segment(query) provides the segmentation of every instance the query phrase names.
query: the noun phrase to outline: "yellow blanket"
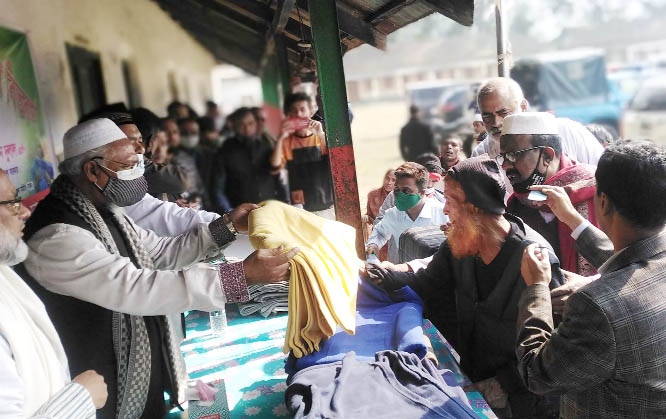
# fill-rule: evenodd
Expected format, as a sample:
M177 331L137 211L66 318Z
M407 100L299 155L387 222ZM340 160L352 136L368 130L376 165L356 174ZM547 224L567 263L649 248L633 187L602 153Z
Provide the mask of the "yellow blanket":
M358 270L362 262L357 256L355 248L355 229L345 224L325 219L305 211L277 201L267 201L260 204L260 208L251 212L249 218L249 239L255 249L276 248L283 245L286 251L295 247L301 249L290 262L291 268L288 307L289 313L287 331L283 350L286 354L290 350L298 358L318 350L321 339L326 339L334 334L338 324L348 333L353 334L355 330L355 317Z

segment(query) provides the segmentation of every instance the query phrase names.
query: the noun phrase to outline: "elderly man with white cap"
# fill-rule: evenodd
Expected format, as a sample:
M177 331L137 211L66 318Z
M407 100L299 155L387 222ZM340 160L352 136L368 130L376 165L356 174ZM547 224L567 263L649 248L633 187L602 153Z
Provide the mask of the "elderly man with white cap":
M562 145L555 117L551 113L525 112L507 116L504 120L500 142L500 153L496 159L502 166L515 191L508 200L507 211L518 216L550 242L559 258L563 269L586 276L596 273L595 267L578 252L575 246L575 235L567 225L558 221L550 208L547 196L531 189L560 190L567 193L576 210L593 224L598 226L594 210L593 198L596 190L595 167L574 161L562 151Z
M284 252L278 249L257 251L241 262L213 267L196 264L233 240L237 231L247 228L247 215L255 206L242 204L231 214L176 237L160 237L135 225L119 208L137 202L146 192L142 154L136 154L134 143L109 119L94 119L75 126L66 133L63 140L65 158L60 167L61 175L52 183L51 192L38 206L26 225L25 236L30 252L21 269L23 278L41 298L59 333L68 358L72 375L90 369L98 370L108 384L109 399L97 418L161 418L166 409L162 392L170 392L172 401L178 402L184 376L182 358L170 324L163 314L193 309L214 310L228 302L244 301L249 298L247 284L285 279L288 272L288 262L298 249Z

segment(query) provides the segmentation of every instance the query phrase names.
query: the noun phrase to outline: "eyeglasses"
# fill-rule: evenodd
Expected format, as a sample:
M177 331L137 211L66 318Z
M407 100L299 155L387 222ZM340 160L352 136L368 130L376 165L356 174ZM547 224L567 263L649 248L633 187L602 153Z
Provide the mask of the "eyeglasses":
M13 215L17 215L20 211L22 206L22 199L17 196L13 199L12 200L0 201L0 205L7 205L12 210L13 214Z
M100 156L98 157L94 157L93 160L100 159L104 161L109 161L121 165L127 168L117 171L115 171L101 164L96 162L97 165L110 172L116 174L117 178L121 180L134 180L144 175L145 169L144 158L142 154L137 154L138 160L134 165L130 166L129 164L108 159L106 159Z
M527 151L538 149L542 149L546 146L536 146L527 148L510 152L501 153L494 158L499 166L503 165L505 158L510 164L514 164L520 159L519 155Z

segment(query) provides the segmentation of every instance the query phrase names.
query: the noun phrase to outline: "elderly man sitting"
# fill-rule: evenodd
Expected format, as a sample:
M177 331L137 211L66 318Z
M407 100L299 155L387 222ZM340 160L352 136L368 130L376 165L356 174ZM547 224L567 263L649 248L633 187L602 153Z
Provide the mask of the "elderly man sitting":
M424 315L452 342L461 356L461 367L500 417L551 418L555 413L555 407L549 404L546 399L529 392L520 380L515 357L516 325L520 293L525 287L520 270L523 251L529 244L535 243L547 249L554 274L550 286L555 287L562 283L558 262L546 240L519 219L505 212L504 197L507 189L499 165L487 156L478 156L461 162L449 170L445 180L446 212L450 219L447 238L427 267L415 273L391 271L378 267L367 271L371 278L389 291L408 285L424 300ZM457 330L451 328L450 308L453 303L457 308Z
M90 368L99 371L108 383L109 399L98 418L137 417L161 417L165 410L163 391L169 392L173 402L178 401L179 380L182 376L182 359L170 325L163 314L193 309L213 310L227 303L248 300L247 284L285 279L288 271L288 262L298 249L283 254L279 249L256 251L244 261L216 267L194 265L233 240L238 229L247 228L247 215L254 205L241 205L231 214L176 237L160 237L135 225L118 207L134 204L146 194L147 183L143 177L142 156L137 154L131 140L109 119L94 119L75 126L66 133L63 140L65 159L60 168L61 174L52 185L50 194L39 205L26 225L25 234L30 253L24 264L24 279L42 299L61 337L73 375Z

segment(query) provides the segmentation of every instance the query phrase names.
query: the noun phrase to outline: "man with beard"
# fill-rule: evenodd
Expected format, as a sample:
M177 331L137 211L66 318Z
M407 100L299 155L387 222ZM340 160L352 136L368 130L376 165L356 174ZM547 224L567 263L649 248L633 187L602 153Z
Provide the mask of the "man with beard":
M572 231L566 224L559 221L545 203L547 197L537 192L530 192L529 188L533 185L559 186L564 188L577 211L597 227L598 225L594 210L593 198L596 190L595 167L573 161L563 152L555 118L549 113L524 112L508 116L504 119L500 144L500 153L496 159L505 171L514 191L507 204L507 211L519 217L543 236L554 248L563 269L585 276L596 274L595 268L577 251Z
M666 286L666 148L648 141L622 140L608 147L601 158L596 172L597 190L594 199L595 212L605 236L589 225L582 230L597 236L599 245L610 238L614 253L599 269L601 277L572 295L566 303L562 322L555 329L552 317L551 297L546 286L551 279L551 270L540 249L531 247L526 248L521 268L527 287L522 292L519 307L518 336L516 351L520 373L528 387L539 394L561 394L561 418L666 418L666 305L664 299ZM578 223L584 226L584 221L578 216ZM575 217L575 211L564 211Z
M461 367L500 417L517 417L544 418L556 417L556 409L543 397L530 393L522 383L516 366L515 349L518 298L525 285L520 272L520 263L524 249L533 242L547 249L552 266L553 278L549 286L556 287L562 283L558 262L549 245L541 236L517 218L505 212L504 199L506 188L501 170L495 161L484 156L464 160L449 170L445 180L446 203L444 210L450 219L447 238L426 268L415 273L388 271L380 267L368 269L368 276L390 292L408 285L424 300L424 313L452 344L461 357ZM450 310L455 305L455 320L451 319Z
M216 174L213 178L214 184L212 191L218 210L227 211L245 202L256 203L271 199L277 199L283 202L288 202L285 189L280 187L279 171L273 168L270 161L274 148L273 143L259 131L259 127L255 115L250 108L241 108L235 115L234 126L236 134L233 138L226 140L215 157L216 169Z
M477 100L481 113L482 119L489 136L473 150L472 156L487 154L492 158L499 154L503 120L509 115L527 111L528 104L519 85L513 79L502 77L498 77L487 80L480 86L477 96ZM604 149L596 139L584 126L577 122L566 118L556 118L556 124L561 138L563 151L572 159L582 163L595 165Z
M288 272L288 262L296 252L296 248L286 253L279 249L259 250L241 262L211 267L197 263L214 254L234 239L238 230L247 230L247 215L257 206L246 204L216 220L176 237L159 237L133 223L119 207L133 204L146 194L147 184L143 176L142 156L136 153L135 144L109 119L93 119L71 128L63 138L65 160L60 165L61 174L53 183L50 194L39 203L33 215L26 224L26 241L31 250L20 271L24 279L42 299L60 335L73 375L91 368L101 373L108 384L109 401L97 418L162 418L165 412L164 391L169 392L172 404L182 400L184 365L172 325L163 315L193 309L212 311L228 302L246 301L249 297L246 285L285 279Z
M61 419L84 419L95 415L96 409L104 406L107 398L107 389L102 376L91 370L82 373L70 381L66 356L59 338L40 300L11 267L25 260L28 254L28 247L22 239L24 225L31 212L22 205L6 173L0 169L0 417L23 418L33 417Z

